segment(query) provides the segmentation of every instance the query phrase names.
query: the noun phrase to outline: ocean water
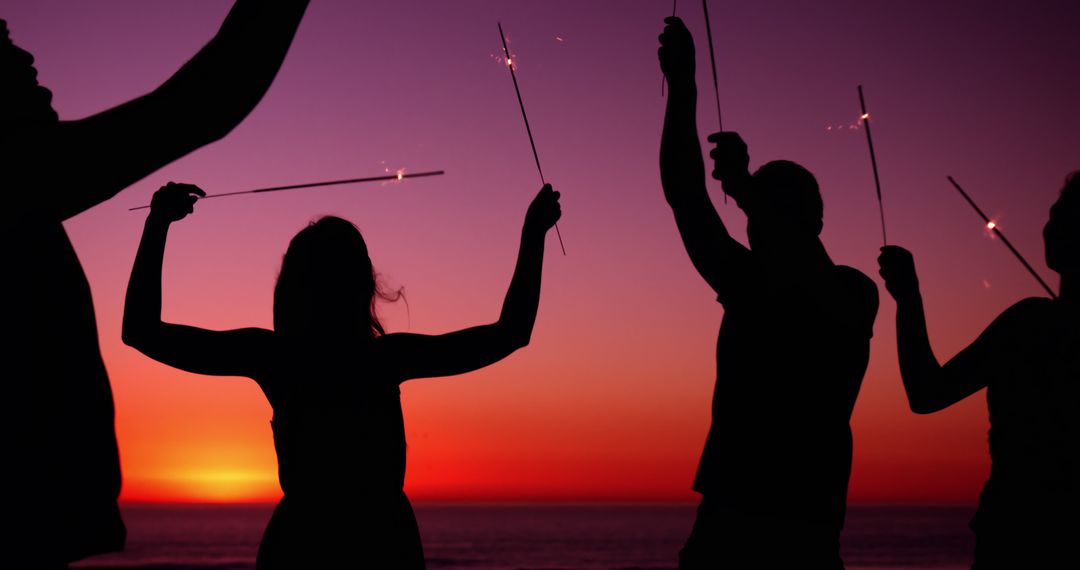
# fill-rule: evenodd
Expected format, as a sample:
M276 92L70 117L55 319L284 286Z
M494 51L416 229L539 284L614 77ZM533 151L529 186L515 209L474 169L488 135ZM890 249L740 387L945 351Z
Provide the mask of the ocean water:
M692 526L695 509L694 505L420 505L415 506L430 570L647 570L674 569L677 553ZM210 570L252 570L259 540L273 505L127 505L123 509L129 533L126 553L100 556L72 565L79 569ZM966 526L974 507L926 506L851 506L843 539L844 557L848 570L907 569L959 570L968 568L974 539Z

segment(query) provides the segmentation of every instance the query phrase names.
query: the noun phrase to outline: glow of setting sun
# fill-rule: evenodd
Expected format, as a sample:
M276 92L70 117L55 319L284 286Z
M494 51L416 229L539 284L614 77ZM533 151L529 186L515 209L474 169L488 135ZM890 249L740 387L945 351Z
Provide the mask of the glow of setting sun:
M280 493L276 472L247 469L212 468L195 470L177 474L174 479L163 483L171 492L167 495L191 502L235 503L240 502L263 502L276 500Z

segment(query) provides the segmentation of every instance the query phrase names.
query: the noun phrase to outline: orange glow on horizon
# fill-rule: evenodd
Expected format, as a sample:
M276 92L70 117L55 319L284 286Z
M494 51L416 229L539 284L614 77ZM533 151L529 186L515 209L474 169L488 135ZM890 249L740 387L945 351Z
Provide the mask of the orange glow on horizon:
M284 253L297 231L324 215L341 216L361 228L375 268L389 291L405 288L405 301L379 305L388 331L439 334L496 320L516 260L522 219L538 182L511 83L490 61L516 69L517 59L499 40L491 17L464 17L456 3L383 3L376 22L362 3L332 2L310 7L285 64L264 99L228 137L134 183L115 198L63 222L91 287L100 348L111 380L125 501L266 502L280 497L269 403L253 380L190 375L152 361L120 340L125 291L146 216L128 212L169 180L195 183L211 192L373 173L387 180L358 188L265 194L256 199L208 200L171 229L163 266L163 319L217 330L273 326L273 291ZM580 2L574 17L527 3L508 3L499 14L528 56L530 113L549 177L564 194L562 227L575 250L563 258L550 232L539 312L529 346L483 370L460 377L410 381L402 386L408 461L405 491L416 501L694 501L691 485L709 425L722 306L695 270L664 200L656 161L664 108L654 41L662 26L655 10L640 2L612 19L610 5ZM915 255L934 351L943 361L966 347L1004 309L1039 290L995 243L1001 224L986 225L945 188L941 173L957 172L990 213L1003 212L1018 251L1040 252L1043 223L1078 147L1069 101L1077 74L1030 73L1033 60L1043 69L1070 69L1072 54L1046 39L1068 36L1068 19L1037 9L1015 42L1001 42L993 26L959 26L970 14L955 6L896 11L895 26L925 27L917 50L894 49L903 34L866 42L857 12L803 7L776 30L783 37L820 29L856 30L800 46L798 71L751 77L769 88L722 91L756 162L786 157L808 166L820 184L827 211L822 241L834 262L858 269L877 283L880 299L869 365L855 409L851 503L975 502L989 471L985 393L928 417L909 410L896 357L895 305L878 278L878 230L861 123L870 120L848 88L867 80L880 93L882 160L885 188L905 189L888 210L890 237ZM4 5L15 42L35 55L42 83L55 93L54 107L64 120L91 116L160 85L222 26L230 2L163 3L153 10L105 10L93 3L71 2L62 10L18 0ZM789 69L791 46L761 37L735 64L751 69ZM1010 140L1062 143L1018 147L984 134L985 116L1010 129ZM716 201L731 236L746 244L744 214ZM1060 121L1031 121L1031 106L1065 109ZM419 178L401 165L442 167L454 176ZM940 79L962 68L966 79L943 90ZM779 408L760 401L762 423L773 421ZM881 69L905 71L864 77L868 60ZM164 49L135 51L150 36ZM768 19L769 9L754 7L745 16ZM996 65L969 65L972 52ZM1035 270L1048 273L1042 256L1032 255ZM1006 177L983 165L1010 164ZM411 22L408 31L379 22Z
M125 501L140 502L219 503L242 503L273 502L279 500L282 494L278 484L276 471L267 472L253 469L210 468L183 472L169 473L160 477L126 478L123 497Z

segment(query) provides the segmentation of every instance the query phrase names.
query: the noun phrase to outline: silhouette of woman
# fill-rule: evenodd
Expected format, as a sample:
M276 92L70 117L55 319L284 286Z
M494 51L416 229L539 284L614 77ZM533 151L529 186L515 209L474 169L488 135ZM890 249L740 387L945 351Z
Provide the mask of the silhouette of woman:
M1047 265L1061 275L1060 296L1055 300L1031 297L1020 301L1001 314L974 342L942 366L933 354L927 331L923 303L911 253L897 245L881 248L880 272L897 304L897 332L900 369L910 407L915 413L926 414L942 410L986 387L990 425L989 443L992 467L971 526L977 536L973 569L1060 568L1077 566L1076 538L1080 535L1080 328L1080 301L1075 290L1080 284L1080 175L1070 175L1043 231Z
M297 233L286 252L274 294L274 331L255 328L215 331L161 322L161 268L168 227L188 214L203 191L192 185L170 183L155 193L128 287L123 326L124 342L156 360L196 374L251 377L260 385L274 411L272 423L283 497L265 531L256 563L260 570L284 568L373 568L416 569L425 567L419 533L409 502L402 491L405 471L405 437L398 384L408 379L462 374L492 364L529 343L539 301L545 234L560 217L559 194L546 184L531 203L525 216L517 264L497 322L436 336L384 332L374 307L381 294L363 236L349 221L334 217L323 218Z
M175 160L228 134L257 104L277 74L307 5L307 0L270 1L238 0L215 37L173 76L154 91L88 118L61 121L51 104L52 93L37 82L33 56L10 41L4 21L0 22L0 187L4 190L6 215L2 237L7 245L4 261L7 329L1 360L5 363L4 413L0 414L0 433L4 434L0 488L4 493L5 528L0 534L0 548L7 568L55 568L90 555L123 549L126 533L117 505L121 482L111 387L100 352L90 287L62 222L115 196L126 187Z

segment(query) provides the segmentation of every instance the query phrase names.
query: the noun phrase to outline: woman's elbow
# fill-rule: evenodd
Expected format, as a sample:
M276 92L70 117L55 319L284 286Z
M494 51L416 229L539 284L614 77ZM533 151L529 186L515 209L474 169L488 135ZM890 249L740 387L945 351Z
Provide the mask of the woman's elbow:
M124 344L141 352L145 352L147 345L148 347L150 336L148 327L125 321L122 326L121 339Z
M121 336L122 342L129 347L138 349L142 343L141 336L131 330L126 325L123 329Z
M531 342L532 327L516 327L500 324L498 333L503 342L504 348L508 354L525 347Z
M909 406L912 412L918 415L927 415L935 413L947 407L947 404L937 399L925 396L913 397L909 394L908 399Z
M911 411L918 415L928 415L936 412L940 410L941 408L928 405L924 403L909 402Z
M506 335L504 335L505 347L508 354L516 351L529 345L531 338L531 331L508 331Z

